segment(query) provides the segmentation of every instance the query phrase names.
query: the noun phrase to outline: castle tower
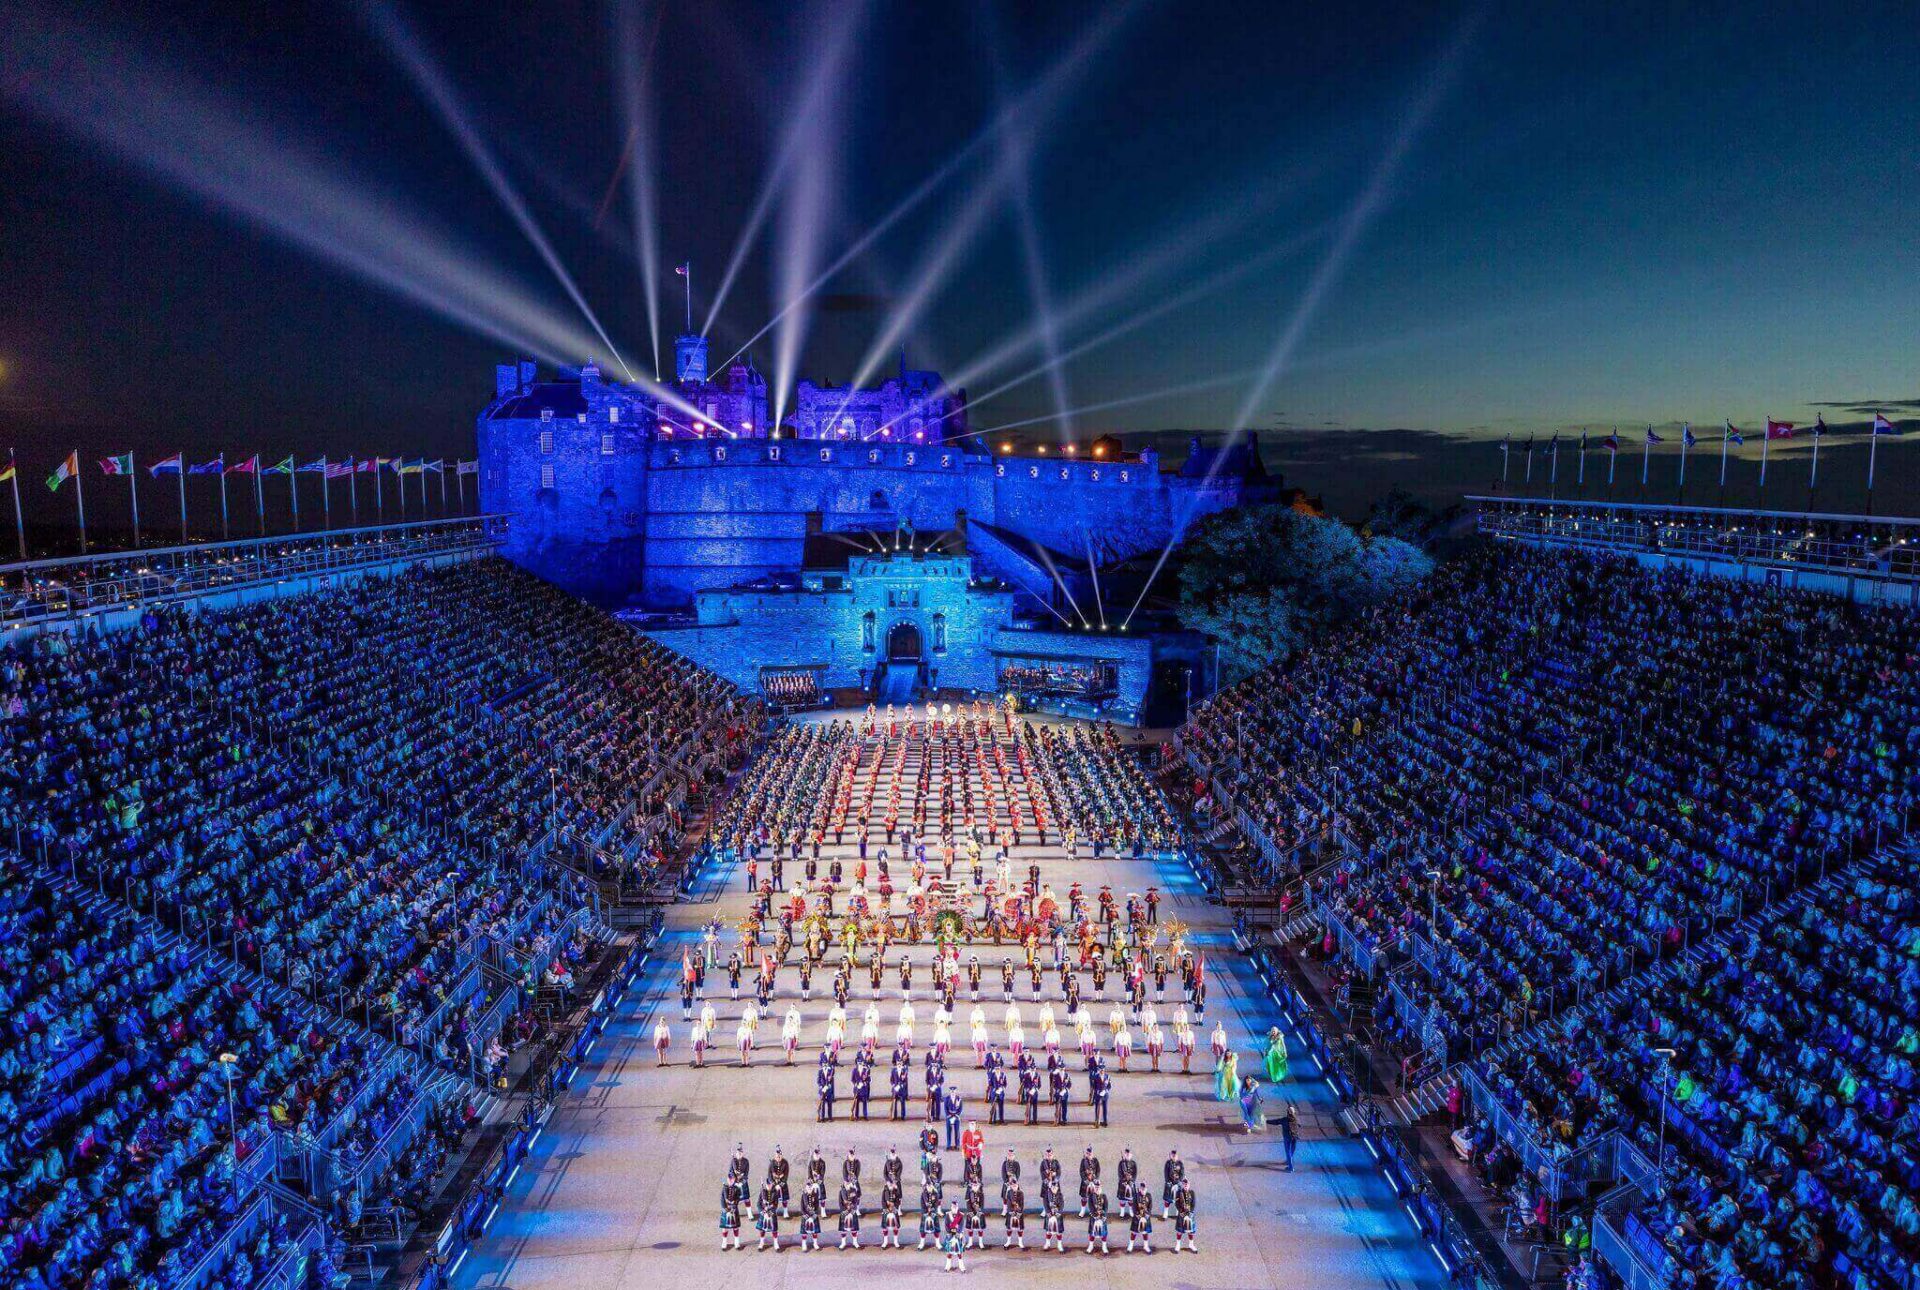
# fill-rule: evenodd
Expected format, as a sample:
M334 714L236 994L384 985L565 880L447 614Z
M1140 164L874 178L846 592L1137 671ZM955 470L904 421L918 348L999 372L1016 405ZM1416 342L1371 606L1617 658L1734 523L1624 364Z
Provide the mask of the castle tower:
M675 344L676 368L676 379L681 382L705 382L708 374L708 339L703 335L687 334L677 338Z

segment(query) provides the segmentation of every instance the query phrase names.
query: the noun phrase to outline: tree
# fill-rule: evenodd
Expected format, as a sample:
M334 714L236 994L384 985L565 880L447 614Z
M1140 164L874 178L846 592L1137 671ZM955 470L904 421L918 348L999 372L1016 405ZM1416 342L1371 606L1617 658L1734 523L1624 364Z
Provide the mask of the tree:
M1195 524L1180 548L1180 621L1189 628L1207 633L1220 644L1224 683L1241 679L1274 659L1286 657L1337 622L1394 597L1404 596L1432 571L1432 560L1411 543L1388 537L1364 538L1340 520L1301 513L1283 505L1266 505L1218 512Z

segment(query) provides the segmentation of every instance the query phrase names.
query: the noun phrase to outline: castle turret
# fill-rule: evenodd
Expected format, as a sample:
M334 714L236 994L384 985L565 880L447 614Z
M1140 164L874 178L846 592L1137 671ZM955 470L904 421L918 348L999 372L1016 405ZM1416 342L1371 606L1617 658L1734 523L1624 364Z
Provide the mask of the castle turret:
M676 363L676 380L683 382L704 382L708 377L708 339L702 335L689 334L678 337L675 343Z

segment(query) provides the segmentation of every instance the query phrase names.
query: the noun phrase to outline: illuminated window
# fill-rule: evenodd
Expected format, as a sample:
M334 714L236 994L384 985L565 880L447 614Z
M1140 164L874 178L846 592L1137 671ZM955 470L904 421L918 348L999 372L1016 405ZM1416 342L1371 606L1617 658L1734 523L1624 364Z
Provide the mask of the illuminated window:
M542 489L553 489L555 485L554 467L550 464L542 464L540 474L540 485Z
M553 451L553 433L549 431L542 431L539 437L539 451L544 455L550 455Z
M611 432L603 432L601 436L601 454L607 457L615 454L615 435Z
M609 418L610 422L615 424L619 423L621 409L617 406L613 406L609 408Z

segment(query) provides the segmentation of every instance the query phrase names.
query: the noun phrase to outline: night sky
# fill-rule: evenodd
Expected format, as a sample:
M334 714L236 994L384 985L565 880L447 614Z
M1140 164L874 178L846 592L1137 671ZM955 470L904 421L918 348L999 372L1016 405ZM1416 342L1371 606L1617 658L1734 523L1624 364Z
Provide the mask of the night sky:
M760 369L838 381L896 364L875 339L897 332L913 364L965 375L976 425L1057 437L1062 407L1078 433L1261 430L1273 465L1349 509L1395 478L1446 496L1498 478L1500 438L1563 434L1562 483L1579 429L1622 429L1621 480L1637 483L1642 428L1692 422L1708 455L1689 468L1712 479L1723 417L1753 433L1766 415L1833 425L1820 468L1838 506L1863 469L1865 439L1841 433L1877 408L1920 430L1920 23L1911 4L1797 5L1112 3L589 3L552 5L0 3L0 434L35 481L66 451L471 454L472 416L491 394L492 365L523 352L619 367L496 190L515 198L635 373L655 370L635 189L650 191L661 364L684 320L676 262L692 261L698 327L773 170L780 182L710 335L722 359L943 165L948 176L751 348ZM1920 432L1881 444L1881 488L1894 499L1920 494ZM1805 440L1775 452L1776 506L1804 502ZM467 146L399 54L404 47L439 80ZM1731 496L1751 501L1752 433Z

